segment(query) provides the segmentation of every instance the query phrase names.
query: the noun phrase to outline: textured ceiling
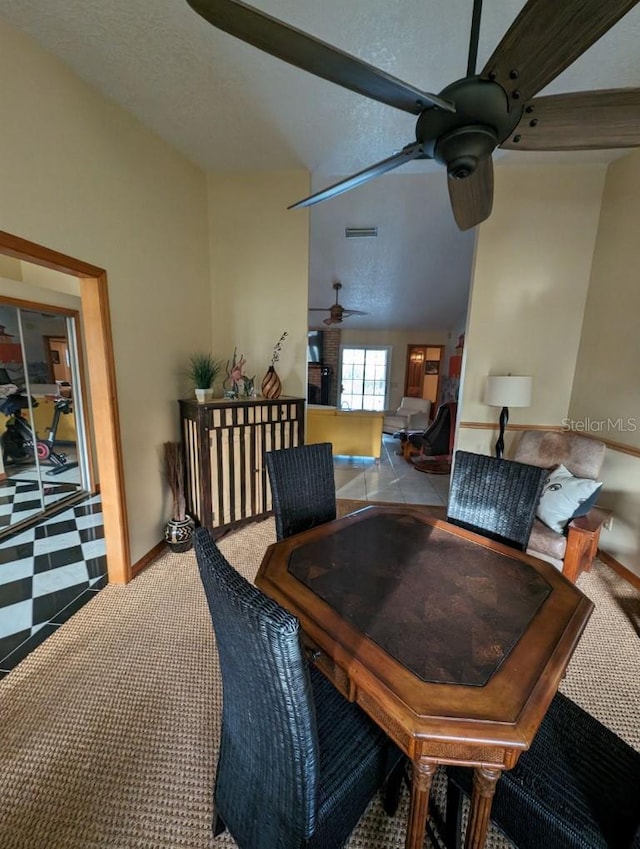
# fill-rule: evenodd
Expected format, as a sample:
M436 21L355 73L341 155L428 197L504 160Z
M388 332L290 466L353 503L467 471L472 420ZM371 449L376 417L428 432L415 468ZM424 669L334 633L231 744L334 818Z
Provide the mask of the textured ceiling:
M312 172L314 190L387 156L413 139L413 117L369 100L289 66L211 27L180 0L0 0L0 16L27 32L85 79L129 110L197 164L207 169L269 169L303 167ZM341 304L370 311L370 316L351 320L344 326L449 328L464 313L474 235L457 232L448 207L444 175L428 163L412 163L397 172L311 210L310 305L319 306L333 302L332 278L344 280ZM465 73L472 0L321 0L254 0L254 5L417 86L435 92ZM551 85L547 92L640 85L640 4ZM478 62L483 63L521 7L523 0L486 0ZM368 224L380 227L379 239L345 243L344 227ZM530 155L518 152L497 157L498 168L507 161L530 162ZM559 161L581 161L585 155L563 155ZM544 162L558 157L545 153ZM590 161L604 156L589 154Z

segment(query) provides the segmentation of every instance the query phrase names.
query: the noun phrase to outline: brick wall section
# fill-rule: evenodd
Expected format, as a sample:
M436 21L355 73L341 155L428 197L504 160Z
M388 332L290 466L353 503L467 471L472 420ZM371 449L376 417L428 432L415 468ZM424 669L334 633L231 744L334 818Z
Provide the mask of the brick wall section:
M332 369L331 380L331 384L329 396L329 405L334 406L338 406L338 386L337 382L338 378L340 349L341 333L340 329L329 329L323 331L323 364Z

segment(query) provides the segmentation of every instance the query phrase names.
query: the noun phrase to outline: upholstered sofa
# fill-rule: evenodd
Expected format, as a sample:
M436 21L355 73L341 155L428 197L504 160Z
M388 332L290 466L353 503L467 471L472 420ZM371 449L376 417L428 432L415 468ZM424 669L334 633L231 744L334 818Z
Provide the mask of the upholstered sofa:
M399 431L406 430L423 430L428 426L428 422L431 405L431 401L420 398L407 397L403 397L400 406L394 411L386 411L384 415L383 432L389 434L393 434Z
M588 512L569 520L563 533L556 532L536 518L534 522L527 548L527 553L551 563L574 583L582 571L588 571L596 553L602 526L610 516L610 512L594 506ZM605 446L601 441L574 434L545 431L524 431L514 454L515 461L554 470L561 463L572 476L594 480L598 477L604 460Z

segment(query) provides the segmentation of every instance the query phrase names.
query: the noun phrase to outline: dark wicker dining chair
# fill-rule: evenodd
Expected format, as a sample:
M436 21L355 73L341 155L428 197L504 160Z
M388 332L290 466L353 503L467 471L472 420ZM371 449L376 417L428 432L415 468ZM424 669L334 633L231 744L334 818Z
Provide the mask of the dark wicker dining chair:
M447 520L452 523L507 544L522 551L526 549L547 470L531 465L463 451L457 451L450 485Z
M336 518L336 497L332 450L332 443L319 443L273 451L265 453L265 457L271 488L277 536L279 540L332 520Z
M316 668L309 669L301 648L299 621L234 570L222 555L206 529L199 528L195 534L195 547L199 569L215 630L223 687L223 705L220 749L215 779L213 832L216 836L226 828L241 849L338 849L343 846L373 796L391 774L395 782L402 763L402 754L356 705L348 702Z
M529 750L521 755L514 769L504 772L497 784L491 811L491 820L520 849L640 849L640 754L567 697L557 693ZM461 793L471 794L472 770L456 767L447 767L447 843L448 849L459 849L461 842Z

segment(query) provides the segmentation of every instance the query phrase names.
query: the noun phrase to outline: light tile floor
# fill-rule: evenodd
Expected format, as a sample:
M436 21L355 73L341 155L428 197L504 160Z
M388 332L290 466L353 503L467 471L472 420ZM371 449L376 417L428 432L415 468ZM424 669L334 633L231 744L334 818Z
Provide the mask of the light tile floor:
M370 501L379 501L446 506L449 488L449 475L436 475L419 472L402 457L396 454L399 449L399 441L384 433L381 459L378 465L372 458L339 456L334 458L336 493L337 498Z

